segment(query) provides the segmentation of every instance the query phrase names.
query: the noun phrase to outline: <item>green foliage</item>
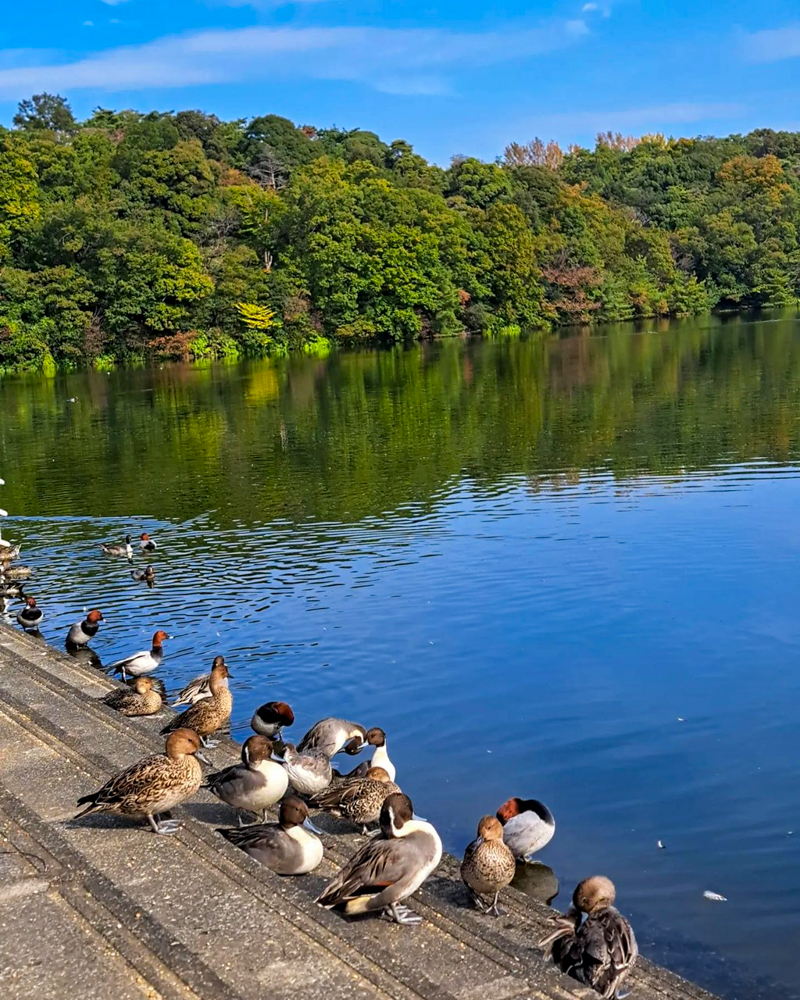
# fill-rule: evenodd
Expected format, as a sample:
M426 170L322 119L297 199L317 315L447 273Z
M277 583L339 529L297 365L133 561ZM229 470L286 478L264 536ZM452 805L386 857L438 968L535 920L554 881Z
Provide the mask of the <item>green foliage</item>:
M0 368L34 370L143 361L148 355L209 361L301 349L319 357L337 343L397 343L467 331L507 336L560 324L702 312L714 306L792 305L800 288L800 134L765 130L725 139L673 140L602 135L594 151L578 149L564 155L554 143L511 144L502 165L458 156L446 171L428 163L401 139L387 144L371 131L299 126L275 114L227 122L198 110L150 114L97 108L85 122L76 122L64 98L42 93L21 104L12 131L0 130Z

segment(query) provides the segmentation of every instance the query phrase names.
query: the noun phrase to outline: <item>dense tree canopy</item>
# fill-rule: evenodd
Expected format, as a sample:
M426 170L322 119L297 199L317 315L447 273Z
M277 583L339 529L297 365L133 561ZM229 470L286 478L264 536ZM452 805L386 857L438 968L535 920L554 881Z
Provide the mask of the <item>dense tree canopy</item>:
M763 131L721 139L632 138L602 133L593 151L536 141L509 146L502 163L457 156L447 170L429 164L401 139L388 144L370 131L299 127L277 114L227 122L200 111L143 114L99 108L84 122L77 122L64 98L42 93L22 102L11 130L0 129L0 370L43 370L156 356L205 358L301 349L318 353L331 343L394 342L464 331L492 334L571 323L700 312L715 306L748 307L796 302L800 286L800 134Z

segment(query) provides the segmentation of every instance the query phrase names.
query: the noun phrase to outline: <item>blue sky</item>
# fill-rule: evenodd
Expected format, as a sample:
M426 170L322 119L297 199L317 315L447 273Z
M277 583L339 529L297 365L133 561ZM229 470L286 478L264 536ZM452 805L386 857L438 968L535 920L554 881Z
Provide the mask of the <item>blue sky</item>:
M797 3L730 0L639 2L635 0L568 0L524 5L485 0L401 0L386 5L374 0L172 0L30 0L5 7L0 33L0 122L9 124L18 100L43 90L65 94L80 117L96 106L168 110L200 108L230 119L277 112L301 123L376 130L385 140L408 138L422 154L445 165L455 152L493 159L509 141L526 141L534 136L590 144L599 129L636 133L659 131L677 135L722 134L764 126L800 129L797 88L800 77L800 8Z

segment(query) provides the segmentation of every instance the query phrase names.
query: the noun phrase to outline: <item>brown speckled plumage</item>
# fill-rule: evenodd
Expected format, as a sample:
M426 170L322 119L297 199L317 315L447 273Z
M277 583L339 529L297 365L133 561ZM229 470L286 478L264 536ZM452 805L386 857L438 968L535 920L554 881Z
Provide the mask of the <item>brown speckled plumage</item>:
M146 757L114 776L96 792L78 799L78 805L87 805L77 816L100 812L108 812L133 816L146 816L156 832L174 832L173 824L159 823L153 818L166 812L192 796L199 789L202 779L202 769L194 754L200 749L200 740L196 733L186 729L181 729L169 735L164 753Z
M612 905L615 899L615 888L610 880L602 876L594 876L579 883L573 895L573 904L566 915L557 918L558 929L541 943L544 948L549 946L552 959L563 971L578 981L592 988L606 1000L613 999L638 958L638 948L632 927L625 917ZM583 912L587 918L581 923Z
M161 730L163 734L181 728L193 729L199 736L204 737L211 735L226 725L230 719L232 707L232 696L227 684L227 679L230 675L223 657L219 656L214 659L209 682L211 696L193 704Z
M162 696L154 687L154 681L149 677L137 677L132 686L112 691L103 698L103 702L123 715L131 717L153 715L161 710L163 703Z
M500 916L501 912L496 905L499 891L510 884L516 871L516 862L512 853L503 841L503 826L494 816L486 816L479 822L477 839L470 843L467 847L461 867L461 877L472 892L476 905L480 909L487 909L493 916ZM491 906L486 907L482 898L485 894L494 896Z
M354 824L362 827L362 832L366 832L366 826L379 820L384 800L390 795L401 791L382 768L371 768L365 777L339 783L312 798L312 805L347 819Z

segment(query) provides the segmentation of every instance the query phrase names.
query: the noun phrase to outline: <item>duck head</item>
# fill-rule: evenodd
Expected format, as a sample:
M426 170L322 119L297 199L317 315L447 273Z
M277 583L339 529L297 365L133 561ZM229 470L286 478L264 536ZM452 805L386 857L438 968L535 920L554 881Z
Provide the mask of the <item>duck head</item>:
M365 737L365 743L377 747L385 746L386 742L386 735L384 731L378 727L373 727L366 732Z
M309 817L309 809L305 802L298 797L293 795L287 795L281 803L279 819L281 827L287 829L304 825Z
M477 831L478 837L485 841L495 841L503 839L503 825L495 816L487 815L482 818L479 822Z
M86 621L92 624L97 624L104 620L102 613L97 609L93 609L89 611L86 617Z
M274 751L273 742L268 738L261 735L255 735L248 738L243 745L242 750L242 762L249 768L254 768L261 763L272 759Z
M152 644L153 648L160 648L163 642L164 641L174 638L163 630L158 630L153 634Z
M193 755L206 763L210 763L201 751L201 740L195 731L187 728L179 728L170 733L166 741L165 752L170 759L176 760L183 756Z
M612 905L616 897L615 886L611 880L603 876L593 876L580 881L573 894L573 905L579 910L587 914L591 914Z
M145 676L136 677L132 687L138 694L143 695L151 691L154 687L154 683L152 678Z
M390 776L384 768L380 767L370 767L366 774L366 778L385 783L391 782Z
M412 802L405 794L397 792L390 795L383 802L380 817L380 825L383 835L390 839L404 836L403 829L407 823L413 820L414 814Z

